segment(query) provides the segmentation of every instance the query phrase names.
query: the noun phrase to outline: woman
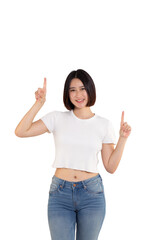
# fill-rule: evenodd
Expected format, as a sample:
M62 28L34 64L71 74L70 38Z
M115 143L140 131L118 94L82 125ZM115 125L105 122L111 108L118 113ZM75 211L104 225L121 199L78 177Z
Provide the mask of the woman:
M121 158L126 141L131 132L131 128L124 120L124 112L122 112L121 123L119 135L120 135L115 149L116 140L114 130L112 124L109 120L98 115L92 112L90 108L96 102L96 91L94 83L90 75L81 68L76 71L72 71L68 76L65 82L63 97L64 105L70 111L52 111L33 123L33 119L46 101L46 80L45 78L43 88L39 88L35 93L36 101L30 110L25 115L16 128L15 133L18 137L28 137L40 135L46 132L53 133L54 137L56 153L53 165L56 170L52 179L49 191L48 208L48 220L52 240L75 240L75 226L76 228L76 240L97 240L105 215L105 199L103 181L97 169L98 159L98 152L101 150L103 164L107 172L114 173L117 168Z

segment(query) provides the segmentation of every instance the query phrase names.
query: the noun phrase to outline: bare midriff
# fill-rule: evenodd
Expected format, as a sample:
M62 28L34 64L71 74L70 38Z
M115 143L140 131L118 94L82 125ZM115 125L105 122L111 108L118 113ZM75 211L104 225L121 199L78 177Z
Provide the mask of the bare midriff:
M98 175L98 173L94 173L85 171L78 170L67 168L57 168L54 175L59 178L67 181L74 182L82 181L93 177L97 175Z

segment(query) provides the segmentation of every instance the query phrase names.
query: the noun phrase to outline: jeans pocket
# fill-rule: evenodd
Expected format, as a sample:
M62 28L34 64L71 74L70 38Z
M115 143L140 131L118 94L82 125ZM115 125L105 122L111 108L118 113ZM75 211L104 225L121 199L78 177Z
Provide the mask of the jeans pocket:
M103 193L104 191L103 184L101 180L95 180L97 181L90 182L85 185L85 188L87 192L94 195L98 195Z
M59 186L59 182L58 184L57 182L53 180L50 185L49 193L53 193L57 191Z

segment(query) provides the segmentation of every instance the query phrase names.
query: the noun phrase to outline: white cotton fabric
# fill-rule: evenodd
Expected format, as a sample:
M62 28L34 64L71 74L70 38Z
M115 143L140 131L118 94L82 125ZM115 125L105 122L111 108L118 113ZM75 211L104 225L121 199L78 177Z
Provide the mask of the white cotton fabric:
M116 144L116 138L113 126L110 120L95 114L94 116L88 119L81 119L76 116L72 110L63 112L61 111L54 111L50 112L42 117L41 120L43 121L50 133L52 133L54 137L55 149L55 158L52 167L55 168L68 168L80 170L89 172L98 173L98 168L97 166L99 161L98 156L99 151L102 149L102 143L109 143Z

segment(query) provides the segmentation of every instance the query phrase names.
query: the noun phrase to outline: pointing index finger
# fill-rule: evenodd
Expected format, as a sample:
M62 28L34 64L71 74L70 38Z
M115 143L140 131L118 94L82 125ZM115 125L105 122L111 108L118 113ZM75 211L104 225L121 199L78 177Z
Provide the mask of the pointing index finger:
M122 111L121 121L121 125L123 125L124 121L124 111Z
M46 78L44 78L43 88L46 92Z

